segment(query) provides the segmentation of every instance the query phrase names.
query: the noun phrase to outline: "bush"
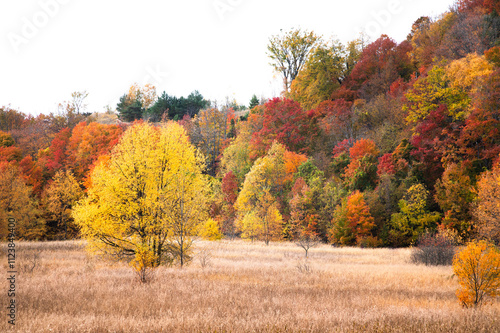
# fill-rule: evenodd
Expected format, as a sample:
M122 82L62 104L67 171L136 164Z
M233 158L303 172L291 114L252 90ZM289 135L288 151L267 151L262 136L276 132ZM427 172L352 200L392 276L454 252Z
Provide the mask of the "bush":
M129 263L134 270L137 275L138 280L142 283L146 283L150 281L152 277L154 268L158 267L157 266L157 256L149 249L147 245L142 245L142 244L138 246L134 259Z
M357 245L361 247L362 248L377 248L382 246L383 244L381 240L378 237L374 236L365 236L367 237L362 237L358 239L357 240Z
M417 247L414 248L411 254L411 261L414 263L429 265L451 265L455 254L455 248L453 239L442 233L435 234L425 233L419 239Z
M495 297L500 295L500 251L492 244L485 241L469 243L467 247L456 255L453 260L453 269L461 288L457 290L457 296L461 304L465 307L475 307L480 306L488 297Z
M214 220L213 219L209 219L204 223L206 224L201 224L198 233L199 236L206 240L214 241L219 240L223 238L223 236L220 231L218 223Z

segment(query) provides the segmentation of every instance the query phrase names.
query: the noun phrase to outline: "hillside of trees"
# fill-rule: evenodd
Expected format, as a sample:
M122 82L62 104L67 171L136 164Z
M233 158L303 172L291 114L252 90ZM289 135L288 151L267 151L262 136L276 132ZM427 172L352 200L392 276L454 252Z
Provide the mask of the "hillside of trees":
M130 134L144 127L150 137L162 137L165 128L184 134L203 156L202 207L205 212L198 218L200 226L191 230L208 238L237 237L254 240L320 241L338 245L370 247L402 247L414 244L426 233L444 232L460 244L475 238L486 238L499 244L500 238L500 3L492 0L459 0L450 11L437 18L422 17L415 21L406 39L399 44L385 34L370 43L361 37L346 44L318 36L314 32L295 30L269 38L268 53L275 70L283 76L283 92L280 97L262 101L253 96L247 114L240 116L241 107L233 103L220 107L206 100L197 90L186 97L175 97L164 92L158 96L155 87L133 85L121 98L116 108L119 119L115 124L101 124L94 115L85 113L85 92L74 93L70 101L62 103L58 114L30 116L8 107L0 107L0 239L7 236L7 216L14 215L18 221L17 238L30 240L79 239L81 226L74 221L81 213L81 203L105 195L95 189L101 171L123 152L123 147L136 139ZM182 159L171 152L170 159Z

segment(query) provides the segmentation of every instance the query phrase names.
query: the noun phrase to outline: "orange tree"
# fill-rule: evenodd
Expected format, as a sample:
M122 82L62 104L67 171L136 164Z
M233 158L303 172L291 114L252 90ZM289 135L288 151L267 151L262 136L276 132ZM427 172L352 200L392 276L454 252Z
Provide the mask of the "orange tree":
M461 304L465 307L475 307L479 306L488 298L500 295L500 251L492 244L485 241L470 242L467 247L455 256L453 262L453 270L458 279L461 288L457 290L457 296Z

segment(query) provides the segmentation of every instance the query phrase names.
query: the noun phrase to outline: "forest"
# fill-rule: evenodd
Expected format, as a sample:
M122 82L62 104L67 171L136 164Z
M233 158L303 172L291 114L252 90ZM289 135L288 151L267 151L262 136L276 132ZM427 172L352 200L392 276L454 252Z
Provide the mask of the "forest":
M319 36L311 31L296 29L269 38L268 60L283 79L283 93L271 99L254 96L247 107L230 100L223 106L205 99L197 90L185 98L157 92L153 85L133 85L105 115L86 112L86 91L73 93L70 100L61 103L56 114L32 116L6 106L0 108L0 239L6 239L8 215L17 219L16 239L29 240L87 239L92 246L135 256L137 266L187 261L193 236L212 240L237 237L254 241L322 242L339 246L379 247L409 247L428 235L443 235L456 245L480 238L500 243L500 3L492 0L459 0L449 11L436 18L422 17L415 21L405 41L398 43L385 34L369 43L363 35L345 44Z

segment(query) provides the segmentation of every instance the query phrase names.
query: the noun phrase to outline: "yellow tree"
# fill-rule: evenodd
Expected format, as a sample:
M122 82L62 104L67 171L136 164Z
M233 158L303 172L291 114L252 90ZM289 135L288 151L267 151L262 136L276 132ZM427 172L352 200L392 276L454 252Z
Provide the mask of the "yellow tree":
M162 127L154 127L144 123L138 123L127 130L113 150L109 159L97 165L91 176L91 185L88 191L88 197L81 201L74 211L75 220L81 228L81 233L88 241L91 248L100 252L133 257L138 270L147 267L155 267L173 258L183 266L188 258L193 237L198 229L198 225L206 219L205 193L208 187L205 178L202 174L204 162L202 157L190 142L183 128L175 123L169 123Z
M72 226L73 226L71 214L71 209L76 202L83 196L83 192L72 172L68 170L66 171L61 170L56 173L52 182L48 186L45 191L42 202L47 211L53 215L55 220L58 222L58 226L64 230L64 239L67 239L68 235L68 225L72 235L75 236L76 232Z
M495 297L500 295L500 251L493 245L484 241L469 243L467 247L455 256L453 262L453 270L458 279L461 289L457 290L457 296L459 300L464 307L476 307L482 304L483 301L489 297Z
M282 221L282 217L280 213L278 208L278 204L274 197L271 195L268 189L264 189L264 192L261 198L258 200L256 208L258 215L261 219L262 223L262 233L261 237L264 241L267 246L271 240L279 240L281 237L282 226L281 228Z
M249 216L251 216L253 221L258 221L262 226L262 233L254 236L257 238L264 241L268 244L270 240L275 240L280 238L281 234L280 228L282 219L278 207L278 197L282 197L284 193L284 187L286 176L285 156L286 150L281 144L274 142L268 153L264 157L257 159L255 163L246 177L241 191L235 204L238 215L237 225L242 225L242 221L248 222ZM258 219L253 218L253 214Z
M493 72L493 65L487 60L485 56L480 56L475 53L470 53L464 58L455 60L446 66L446 73L450 80L450 85L452 88L461 89L473 95L475 95L481 87L482 83L484 83L484 79Z
M5 147L10 147L14 145L15 143L15 141L13 139L11 134L6 132L0 131L0 148Z
M259 237L262 233L263 226L262 225L262 221L255 212L252 211L247 213L236 221L236 225L241 233L241 237L245 239L250 239L252 242Z
M31 188L27 186L20 176L18 168L14 165L1 163L0 166L0 239L4 239L7 234L7 222L9 217L14 217L17 222L15 230L17 239L41 239L45 234L45 224L37 219L38 214L37 205L32 196Z
M129 91L127 97L129 101L139 100L144 108L147 110L154 104L157 98L156 87L151 84L146 84L142 87L135 83L129 87Z
M403 107L404 111L408 112L407 121L409 123L415 124L425 119L431 112L436 110L442 104L447 106L449 114L454 119L462 120L466 116L470 101L466 92L460 86L451 84L450 77L447 75L445 66L442 64L434 66L429 72L427 76L423 76L418 79L413 86L405 95L406 99L406 103Z
M164 187L162 193L158 196L160 213L165 214L166 226L170 233L170 250L181 267L190 260L190 251L193 241L193 236L197 235L200 225L207 220L207 200L209 188L208 180L202 173L205 168L205 159L190 142L183 128L175 123L171 123L160 142L160 149L168 150L170 154L168 161L160 163L160 170L168 174L164 176L168 181L168 186Z
M472 53L461 59L456 60L446 65L442 63L433 67L425 77L421 77L414 85L412 89L406 94L407 102L404 108L408 113L407 121L415 123L423 119L442 104L447 105L449 114L454 119L462 120L468 117L471 111L471 96L475 95L481 87L484 80L493 70L493 66L482 56Z
M304 66L291 85L290 96L294 100L298 101L305 110L310 110L314 108L321 102L330 98L334 90L339 88L343 71L343 45L335 41L332 45L322 44L316 47L312 52Z
M242 238L250 238L251 240L258 239L263 241L267 246L271 240L277 240L281 239L281 235L282 227L281 229L282 217L278 208L278 204L273 196L270 194L268 189L264 189L263 195L257 200L256 205L252 211L246 213L243 218L237 221L237 226L242 233Z
M444 217L442 221L442 226L455 230L462 239L467 239L470 235L472 231L472 219L471 208L475 198L474 189L471 181L461 164L449 164L446 168L441 179L436 182L435 187L436 192L435 199L444 213Z
M225 174L232 170L237 179L238 184L242 184L246 175L250 170L252 163L250 156L251 149L250 148L250 143L252 136L252 132L248 125L248 122L239 122L237 125L237 129L238 135L224 151L221 160L221 173Z
M156 88L154 85L150 84L145 84L141 89L141 98L142 104L146 111L156 102L157 98Z

